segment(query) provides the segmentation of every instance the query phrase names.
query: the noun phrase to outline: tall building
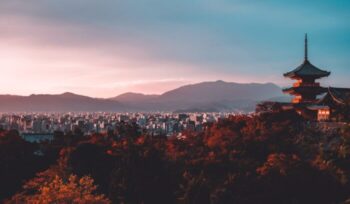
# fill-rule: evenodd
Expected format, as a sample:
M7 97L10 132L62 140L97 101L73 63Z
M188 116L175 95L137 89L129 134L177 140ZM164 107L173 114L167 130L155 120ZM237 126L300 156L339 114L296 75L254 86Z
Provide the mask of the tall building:
M291 71L284 74L284 76L292 79L297 81L292 85L294 86L283 90L283 92L288 94L295 95L291 103L315 103L317 99L317 96L327 91L327 88L322 87L316 80L330 75L330 72L322 70L311 64L308 58L308 43L307 34L305 34L305 53L304 62L299 66L295 69Z
M330 72L318 68L311 63L308 58L308 41L307 36L305 33L304 56L304 60L302 64L293 70L284 74L283 76L297 81L289 88L283 89L283 92L295 96L290 103L282 103L270 101L261 103L257 105L257 112L288 110L293 109L305 118L309 120L328 121L350 121L350 89L348 88L323 87L316 80L330 75Z

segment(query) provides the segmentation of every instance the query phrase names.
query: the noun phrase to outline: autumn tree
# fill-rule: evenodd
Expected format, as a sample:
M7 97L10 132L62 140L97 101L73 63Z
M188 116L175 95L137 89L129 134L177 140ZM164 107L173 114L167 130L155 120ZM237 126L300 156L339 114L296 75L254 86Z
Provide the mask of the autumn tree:
M67 203L65 204L74 203L88 203L105 204L112 203L103 195L95 193L97 187L93 183L93 178L86 176L79 178L74 175L70 175L68 179L64 180L58 176L56 176L50 181L46 182L42 185L37 188L34 194L24 195L26 194L17 194L13 196L11 200L7 201L8 204L15 203L41 204L58 203Z
M18 131L4 131L0 133L0 201L5 198L11 195L20 189L24 181L31 178L35 176L36 172L41 171L45 169L50 165L50 161L47 161L45 157L36 153L39 149L38 145L27 142L20 137Z

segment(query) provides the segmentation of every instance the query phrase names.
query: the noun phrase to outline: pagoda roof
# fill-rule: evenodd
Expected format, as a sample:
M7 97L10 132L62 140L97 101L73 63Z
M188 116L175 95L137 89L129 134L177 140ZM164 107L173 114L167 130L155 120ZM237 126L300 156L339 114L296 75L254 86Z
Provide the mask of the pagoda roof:
M305 34L305 42L304 47L305 45L304 56L304 62L299 66L293 70L284 74L285 77L296 78L310 77L311 78L318 78L325 77L330 75L330 72L322 70L318 68L312 64L310 62L308 59L308 43L307 34Z
M321 94L327 92L327 88L321 87L320 86L314 87L301 86L297 87L292 87L284 89L283 90L284 93L295 94L306 93L310 93Z
M292 71L285 73L284 76L287 77L293 78L300 77L309 77L318 78L325 77L330 75L330 72L322 70L311 64L306 58L303 63L295 69Z
M330 99L338 104L344 105L349 104L350 104L350 88L342 88L328 87L328 90L326 95L321 99L320 98L319 104L323 104L327 102L325 101L328 99Z

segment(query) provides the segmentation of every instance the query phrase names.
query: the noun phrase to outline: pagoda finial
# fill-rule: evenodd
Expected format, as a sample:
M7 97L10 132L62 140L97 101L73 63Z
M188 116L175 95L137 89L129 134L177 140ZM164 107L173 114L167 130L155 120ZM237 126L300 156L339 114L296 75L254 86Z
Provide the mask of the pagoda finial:
M305 46L304 44L305 48L305 49L304 53L305 51L304 55L305 53L304 60L307 61L308 61L308 44L307 33L305 33Z

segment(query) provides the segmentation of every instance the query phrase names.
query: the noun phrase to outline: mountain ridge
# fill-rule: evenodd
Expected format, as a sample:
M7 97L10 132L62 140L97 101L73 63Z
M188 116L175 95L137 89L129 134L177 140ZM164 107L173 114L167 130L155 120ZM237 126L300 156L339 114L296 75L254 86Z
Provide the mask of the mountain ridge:
M152 111L162 111L197 110L238 111L250 111L254 110L255 104L260 101L272 98L278 98L283 96L280 87L272 83L244 83L228 82L217 80L185 85L158 95L156 94L147 94L127 92L111 98L95 98L76 94L69 92L65 92L61 94L33 94L28 96L8 95L0 95L0 111L6 112L53 111L113 111L117 112Z

